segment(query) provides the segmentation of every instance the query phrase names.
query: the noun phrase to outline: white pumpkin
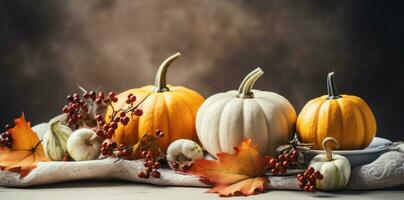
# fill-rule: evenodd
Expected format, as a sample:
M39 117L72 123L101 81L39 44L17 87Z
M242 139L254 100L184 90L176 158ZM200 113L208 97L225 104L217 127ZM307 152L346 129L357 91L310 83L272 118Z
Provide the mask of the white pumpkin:
M336 139L331 137L328 137L323 140L322 145L323 149L325 150L326 154L320 154L316 156L311 160L310 165L312 167L316 170L320 171L324 178L321 180L317 180L316 184L316 188L322 190L331 191L336 190L340 190L345 188L349 181L351 172L351 167L348 159L341 155L333 154L331 148L326 144L331 141L332 141L338 149L339 145Z
M234 153L234 147L238 146L244 138L250 138L254 144L260 145L260 155L269 154L273 154L277 145L286 143L293 136L295 129L296 114L295 110L289 101L278 94L271 92L256 90L251 90L256 81L263 73L262 68L257 68L245 77L240 86L238 91L234 90L216 94L208 98L202 105L198 111L197 115L196 124L197 134L201 143L212 156L216 156L217 153L222 152Z
M70 157L76 161L90 160L97 159L99 156L101 152L100 147L101 149L101 142L94 131L90 129L86 128L82 128L73 132L70 136L67 142L67 147Z

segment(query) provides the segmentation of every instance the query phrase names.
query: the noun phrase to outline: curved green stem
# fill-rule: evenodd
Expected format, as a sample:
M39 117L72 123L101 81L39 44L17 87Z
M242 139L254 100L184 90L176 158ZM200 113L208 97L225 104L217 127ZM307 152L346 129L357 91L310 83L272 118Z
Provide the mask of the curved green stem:
M332 149L328 146L329 142L331 142L335 145L337 149L341 147L340 146L338 142L335 138L331 137L326 137L322 142L322 146L326 153L326 157L325 160L328 161L332 161L333 159Z
M334 76L334 72L330 72L327 77L327 87L328 95L328 99L336 99L341 98L341 97L338 92L336 86Z
M240 85L238 91L239 92L238 97L241 98L253 98L254 96L253 92L251 91L254 84L258 79L264 73L262 69L259 67L257 67L257 68L248 74L244 79Z
M157 92L162 92L169 91L169 88L167 87L166 80L167 69L170 64L175 60L181 56L182 55L178 52L173 55L169 57L165 60L163 62L160 66L156 74L155 83L155 87L154 91Z

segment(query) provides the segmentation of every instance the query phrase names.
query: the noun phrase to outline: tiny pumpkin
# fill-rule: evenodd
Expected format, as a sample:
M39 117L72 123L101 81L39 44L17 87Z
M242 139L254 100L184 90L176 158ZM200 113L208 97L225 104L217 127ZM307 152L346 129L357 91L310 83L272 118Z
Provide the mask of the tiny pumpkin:
M345 188L349 181L351 172L351 167L348 159L341 155L333 154L331 149L328 144L329 142L333 142L337 148L339 148L339 144L337 140L331 137L326 137L322 142L322 146L326 154L320 154L316 156L311 160L310 165L312 167L317 171L317 170L325 177L321 180L317 180L316 184L316 188L322 190L331 191L336 190L340 190Z
M337 91L334 79L334 73L332 72L328 74L327 83L328 94L309 101L303 108L297 119L296 129L299 140L305 143L313 143L313 149L320 149L322 148L321 144L325 137L335 137L339 142L342 150L362 149L368 146L376 135L376 121L371 109L366 102L359 97L351 95L340 95Z
M245 138L251 138L253 143L259 145L260 149L259 153L262 155L267 154L273 154L276 147L287 142L293 136L295 127L296 113L290 102L285 98L278 94L271 92L256 90L252 90L253 85L263 73L262 68L257 68L245 77L240 86L238 91L234 90L213 95L206 100L198 111L196 124L197 132L199 139L206 150L213 156L220 152L234 153L234 147L238 146Z
M131 116L129 123L125 126L119 125L112 138L119 144L128 145L135 145L144 134L153 133L158 129L164 132L164 137L159 139L157 142L162 151L165 153L170 143L178 139L188 139L197 140L195 125L196 112L205 99L200 94L192 90L182 86L172 86L166 84L166 79L167 69L171 63L180 57L180 53L176 53L165 60L160 66L156 74L155 85L151 85L139 88L130 89L117 95L119 101L113 104L116 110L128 108L125 102L128 95L133 93L137 98L135 105L141 102L140 107L143 111L143 115L139 117ZM106 115L106 121L111 120L108 118L113 112L112 108L108 108ZM136 156L134 151L132 159Z
M202 159L203 157L203 151L201 147L195 142L191 140L185 139L180 139L171 143L168 148L166 157L170 167L175 168L170 165L174 162L179 163L190 164L194 162L198 159Z

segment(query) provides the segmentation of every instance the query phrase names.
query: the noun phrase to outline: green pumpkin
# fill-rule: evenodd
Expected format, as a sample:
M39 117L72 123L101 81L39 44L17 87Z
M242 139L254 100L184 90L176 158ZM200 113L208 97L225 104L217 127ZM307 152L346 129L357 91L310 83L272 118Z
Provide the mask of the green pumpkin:
M316 187L317 189L322 190L328 191L341 190L345 188L349 181L351 172L351 167L348 159L343 156L339 155L333 154L331 148L326 144L331 141L336 145L337 149L339 146L338 142L333 137L328 137L323 140L322 144L324 151L325 149L326 154L320 154L316 156L311 160L310 165L312 167L316 170L320 171L324 178L321 180L317 180Z

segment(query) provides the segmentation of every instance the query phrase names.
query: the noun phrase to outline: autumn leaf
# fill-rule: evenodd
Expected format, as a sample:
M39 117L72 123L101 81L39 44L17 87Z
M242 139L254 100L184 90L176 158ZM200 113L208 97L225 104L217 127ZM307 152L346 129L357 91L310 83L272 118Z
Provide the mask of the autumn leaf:
M31 128L30 123L25 121L24 113L22 113L21 117L14 120L15 127L8 130L11 134L12 139L12 143L11 148L5 147L0 147L0 169L14 172L19 173L21 178L25 177L31 171L35 168L37 163L43 161L48 161L48 160L44 153L43 147L40 141L35 132Z
M217 193L223 196L230 196L239 194L250 195L257 191L262 192L264 189L264 184L269 182L268 178L265 174L267 167L268 159L259 155L258 150L258 146L252 144L250 139L245 139L239 146L234 148L236 152L234 155L227 153L217 153L218 160L198 160L193 164L188 173L202 177L201 181L213 185L212 189L207 192Z

